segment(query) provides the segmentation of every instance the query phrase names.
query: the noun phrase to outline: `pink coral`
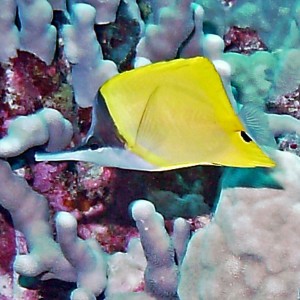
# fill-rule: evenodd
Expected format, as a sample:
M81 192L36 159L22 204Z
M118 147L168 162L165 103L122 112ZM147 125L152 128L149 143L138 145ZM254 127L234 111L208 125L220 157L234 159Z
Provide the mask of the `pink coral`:
M300 119L300 99L299 88L294 91L291 92L284 95L279 96L274 99L269 99L266 105L267 105L268 112L272 113L281 114L287 114L292 116L298 119Z
M48 66L42 61L37 57L30 53L23 51L18 51L18 57L11 59L13 76L12 80L15 90L21 94L19 95L25 95L30 97L35 98L39 96L43 97L51 94L58 90L60 82L60 75L56 64L52 64Z
M113 172L108 169L98 167L83 163L78 163L75 165L75 169L68 169L69 165L66 163L53 164L47 163L39 163L34 165L32 171L32 185L35 190L43 194L48 200L54 212L61 211L67 211L71 212L79 219L89 217L101 216L106 211L107 207L110 203L110 193L109 193L111 182L114 176Z
M131 238L139 236L136 228L132 226L123 226L115 224L106 223L100 224L95 223L93 224L80 224L78 228L78 233L81 238L85 239L93 237L100 243L103 248L107 253L111 253L119 251L125 251L129 241Z
M0 207L0 244L2 248L6 250L4 251L0 251L0 275L9 273L12 274L12 266L11 262L16 254L15 235L15 231L12 225L12 222L10 217L7 211Z
M278 138L278 145L280 150L291 152L299 156L300 156L300 138L297 134L293 133L289 134L286 134Z
M241 53L246 54L250 54L258 50L267 50L266 46L263 42L258 35L258 33L254 30L250 28L241 28L236 26L232 26L224 36L225 46L225 52L228 51Z
M63 84L63 80L66 75L63 67L63 63L58 59L49 66L39 58L32 54L25 51L18 51L16 57L11 59L9 64L0 66L0 138L6 134L7 125L7 121L19 115L28 115L45 106L60 110L64 116L71 120L75 118L72 105L72 97L71 88L68 84Z
M284 95L281 95L273 99L269 99L266 105L268 112L278 114L289 115L295 118L300 119L300 97L299 88L291 92ZM300 140L299 136L295 133L286 133L281 135L277 138L278 148L281 150L291 152L299 156L300 156Z

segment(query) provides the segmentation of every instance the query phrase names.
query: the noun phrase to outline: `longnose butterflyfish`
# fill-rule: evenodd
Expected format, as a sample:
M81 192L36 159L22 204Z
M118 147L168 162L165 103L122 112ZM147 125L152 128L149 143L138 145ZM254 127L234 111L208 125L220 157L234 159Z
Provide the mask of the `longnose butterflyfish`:
M250 123L255 123L254 109L244 110L241 116L236 113L231 104L220 77L213 64L209 59L202 57L185 59L176 59L171 61L155 63L119 74L108 80L100 89L93 108L93 115L91 128L87 136L85 144L77 149L56 153L36 153L36 161L55 161L70 160L91 162L104 166L147 171L161 171L201 165L215 165L237 167L274 167L275 163L266 153L250 131L244 118L249 119ZM255 125L254 131L262 130L259 125Z

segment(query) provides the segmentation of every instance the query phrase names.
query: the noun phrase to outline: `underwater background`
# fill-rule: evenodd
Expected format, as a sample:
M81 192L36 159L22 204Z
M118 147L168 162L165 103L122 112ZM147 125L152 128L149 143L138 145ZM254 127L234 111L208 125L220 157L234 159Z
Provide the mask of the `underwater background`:
M300 284L299 226L300 220L299 99L300 65L300 1L294 0L195 0L67 0L0 0L0 285L0 300L23 299L179 299L183 300L246 299L298 299ZM108 80L119 73L157 62L203 55L212 61L221 78L231 104L236 111L249 103L262 110L265 121L257 125L257 132L267 129L275 138L277 144L271 158L276 162L276 168L240 168L201 166L161 172L145 172L103 167L84 162L36 162L33 154L43 151L55 152L80 146L93 127L92 116L96 109L94 99L99 89ZM222 148L214 150L222 155Z

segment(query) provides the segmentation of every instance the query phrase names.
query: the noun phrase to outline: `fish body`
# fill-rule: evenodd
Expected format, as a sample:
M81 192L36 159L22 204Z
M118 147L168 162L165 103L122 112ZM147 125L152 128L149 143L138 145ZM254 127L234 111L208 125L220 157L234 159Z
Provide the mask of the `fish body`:
M88 136L100 141L101 148L93 150L80 150L62 153L37 155L38 159L43 160L47 158L51 160L82 160L117 167L150 171L161 171L199 165L216 165L238 167L272 167L276 164L262 149L248 132L247 128L232 107L224 88L222 81L214 66L207 58L201 57L186 59L176 59L171 61L156 63L119 74L107 81L100 89L100 96L95 106L100 105L99 113L94 115L93 124ZM120 159L110 160L117 153L125 159L127 163L120 163ZM108 126L109 137L102 138L106 123ZM102 114L101 120L97 117ZM94 106L94 112L98 110Z

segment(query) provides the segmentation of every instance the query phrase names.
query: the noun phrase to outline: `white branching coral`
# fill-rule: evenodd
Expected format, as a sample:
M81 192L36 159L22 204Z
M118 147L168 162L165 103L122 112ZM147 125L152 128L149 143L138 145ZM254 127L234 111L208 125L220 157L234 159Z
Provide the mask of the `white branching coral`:
M99 88L103 83L118 73L116 65L113 61L103 59L102 50L98 42L94 29L94 23L96 12L95 8L89 5L81 3L72 6L71 21L71 25L65 25L63 31L63 35L65 46L65 52L68 59L72 66L72 82L74 90L75 99L79 106L84 107L91 107Z
M25 179L13 173L8 163L0 159L0 181L1 185L0 192L0 204L11 213L12 220L15 228L23 233L27 242L29 253L16 256L14 263L14 268L17 273L26 276L36 276L42 274L44 279L56 278L67 281L72 281L76 280L76 274L75 270L62 254L59 244L54 241L52 233L52 228L48 222L49 216L49 210L47 201L43 196L32 190Z
M106 276L106 262L105 255L97 241L94 239L83 240L77 237L77 222L74 216L66 212L59 212L56 218L57 240L61 248L63 253L66 258L76 270L77 274L77 284L78 288L72 292L72 300L89 299L95 299L105 288L107 279Z
M7 135L0 140L0 157L13 157L22 153L28 149L35 146L47 144L47 151L58 151L63 149L70 143L73 133L73 129L71 123L67 120L55 109L45 108L34 114L27 116L20 116L11 121L9 125Z

